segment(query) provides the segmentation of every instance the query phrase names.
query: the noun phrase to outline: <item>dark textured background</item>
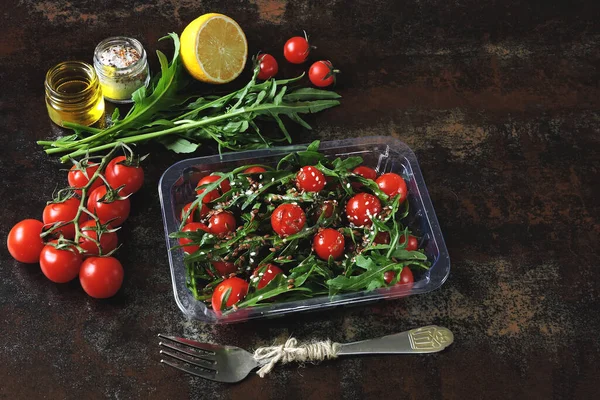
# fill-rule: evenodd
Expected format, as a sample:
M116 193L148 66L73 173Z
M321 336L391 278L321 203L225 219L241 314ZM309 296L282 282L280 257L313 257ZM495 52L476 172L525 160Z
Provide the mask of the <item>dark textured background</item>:
M410 145L418 156L454 264L448 282L434 293L368 306L223 327L205 326L185 319L173 300L156 186L163 169L182 157L152 148L144 188L133 199L133 214L121 233L125 243L119 254L127 273L122 291L110 301L93 301L76 284L56 285L46 280L37 267L17 264L2 248L0 278L0 398L5 399L139 399L215 398L220 399L370 398L453 399L546 399L597 398L600 370L600 275L599 264L600 72L600 2L593 0L500 0L238 1L157 0L149 4L136 1L27 1L5 2L0 18L0 165L2 209L0 231L3 238L14 223L25 217L41 218L42 208L56 186L67 183L60 165L37 148L33 141L54 135L43 101L44 72L64 59L90 59L95 45L105 37L123 33L140 39L152 54L156 48L171 50L156 39L171 31L180 32L187 23L204 12L220 11L236 19L247 33L252 53L260 50L274 53L282 66L282 74L291 76L300 70L284 65L281 48L286 39L306 28L317 48L315 57L330 58L342 71L337 89L344 97L342 106L310 118L315 127L309 138L334 139L377 134L398 137ZM456 344L439 355L352 358L304 368L283 367L264 380L254 376L237 385L224 385L190 377L159 364L156 333L165 332L251 348L293 335L302 340L328 337L339 342L384 335L431 323L447 326L456 334ZM295 131L296 139L307 142L306 132Z

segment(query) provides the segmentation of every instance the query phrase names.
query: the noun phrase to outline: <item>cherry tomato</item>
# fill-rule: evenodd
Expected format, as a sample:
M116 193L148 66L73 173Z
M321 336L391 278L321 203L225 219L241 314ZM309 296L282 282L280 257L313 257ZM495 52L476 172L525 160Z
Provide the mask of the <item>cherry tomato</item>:
M312 166L303 166L299 171L296 176L296 183L299 189L308 192L318 192L325 187L326 181L324 174L316 168Z
M7 241L7 245L9 252L14 259L23 263L37 263L39 260L41 252L44 246L43 240L40 236L44 224L40 221L32 219L26 219L15 224L8 234Z
M124 273L121 263L115 257L89 257L82 263L79 275L81 285L85 292L91 297L100 299L114 296L118 291L122 285Z
M68 182L71 187L80 188L84 187L97 170L100 164L94 163L88 164L82 164L78 167L77 165L73 165L68 173ZM94 189L98 187L103 185L103 181L99 178L96 178L87 192L90 193ZM76 190L76 194L81 194L81 190Z
M412 272L409 267L403 267L402 271L401 272L400 279L397 284L412 284L414 281L414 277ZM386 271L384 274L384 281L388 284L392 282L395 276L395 272L391 271Z
M248 168L242 172L246 174L255 173L259 173L266 172L266 169L262 167L258 166L255 166L253 167Z
M379 200L376 196L366 193L359 193L351 198L346 205L346 213L350 222L357 226L371 226L372 222L371 217L377 215L381 210L381 204Z
M200 212L198 216L198 206L194 207L193 211L191 211L188 217L185 221L185 223L188 223L193 222L198 220L202 217L206 216L210 210L209 209L205 204L202 204ZM182 220L184 216L190 208L192 204L192 201L184 206L181 212L181 218Z
M257 289L261 289L265 286L278 275L284 273L279 267L274 264L268 264L265 266L260 266L254 270L253 275L255 277L259 277L260 279L257 286Z
M406 183L403 178L399 175L394 173L386 173L377 178L376 182L380 189L386 194L391 197L400 196L400 201L401 203L406 199L407 195L407 187Z
M316 214L315 212L314 219L316 220L323 214L324 218L331 218L335 209L335 205L333 201L327 201L323 202L318 208Z
M111 160L108 164L105 171L105 177L110 186L115 189L123 185L126 185L118 192L123 196L135 193L142 187L144 180L144 170L139 166L129 162L128 161L126 156L118 156Z
M308 42L306 38L297 36L291 38L285 43L284 48L284 56L288 62L295 64L299 64L304 63L307 58L310 52L310 47Z
M98 217L101 223L105 224L111 221L110 225L114 227L120 226L128 217L130 212L130 201L128 198L122 199L105 199L106 202L99 202L107 193L107 189L106 186L101 186L92 191L88 199L87 205L87 209ZM109 197L115 197L116 193L113 192Z
M208 227L202 223L196 222L190 222L183 227L181 231L184 232L193 232L201 230L206 232L210 232ZM183 238L179 238L179 243L182 247L185 253L190 254L195 252L199 249L199 245L187 245L193 241L191 239Z
M375 170L369 167L365 166L357 166L352 172L355 174L362 176L363 178L375 181L377 175ZM363 186L361 183L357 182L353 182L352 187L356 190L360 190Z
M314 85L318 87L325 87L329 86L335 82L335 75L338 71L334 69L332 64L330 61L323 60L313 63L311 66L308 73L310 81Z
M223 194L227 192L231 189L230 183L228 179L225 179L220 185L219 189L212 190L212 191L206 194L202 201L204 203L208 203L218 198ZM213 183L221 178L218 176L210 175L204 177L199 181L197 186ZM202 194L204 191L204 189L197 189L196 191L198 195Z
M59 222L67 222L73 220L77 214L80 203L80 200L72 197L63 202L47 204L43 211L43 221L45 225L52 224ZM73 239L75 235L74 223L70 223L53 231L53 232L60 233L67 239ZM79 218L79 223L84 222L87 218L86 214L82 212Z
M390 242L390 236L388 232L378 232L374 239L374 243L377 244L389 244Z
M232 262L218 261L214 261L210 263L212 264L212 265L216 270L220 276L224 277L236 272L237 271L237 267ZM212 273L208 269L208 273L212 276Z
M313 247L317 255L324 260L328 260L330 256L337 260L339 258L343 255L345 243L344 236L338 231L327 227L316 234L313 240Z
M416 237L409 234L408 238L408 242L405 248L405 250L410 251L414 251L418 249L418 241ZM405 237L403 234L399 239L399 244L403 244L405 241Z
M260 63L260 69L258 75L258 79L265 80L269 79L273 77L277 74L278 70L278 64L276 60L272 55L268 54L261 54L257 57L257 61Z
M80 228L82 235L79 239L79 246L84 249L84 256L97 256L100 254L100 250L97 244L91 240L83 236L83 234L94 240L98 241L98 235L96 221L92 220L88 220L81 224ZM102 232L99 240L102 253L105 254L117 248L118 244L118 237L116 232Z
M211 216L209 223L209 229L212 234L219 235L228 233L234 231L237 225L235 218L230 212L226 211L222 211Z
M50 280L56 283L65 283L70 281L78 276L83 260L82 256L75 247L60 249L57 248L51 244L47 244L41 251L39 261L41 269L45 276Z
M288 236L299 232L304 226L306 222L306 216L302 208L295 204L285 203L276 208L271 216L271 225L275 232L280 236Z
M232 277L225 280L215 287L212 297L212 304L213 310L217 312L221 311L223 305L222 303L227 292L230 292L225 304L225 307L230 307L242 300L247 295L248 289L248 283L242 279L237 277Z

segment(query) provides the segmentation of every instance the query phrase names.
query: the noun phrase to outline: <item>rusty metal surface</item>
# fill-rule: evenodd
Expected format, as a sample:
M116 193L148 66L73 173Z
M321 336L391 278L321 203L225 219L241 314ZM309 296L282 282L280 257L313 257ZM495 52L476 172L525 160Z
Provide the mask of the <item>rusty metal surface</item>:
M307 29L317 47L316 57L330 59L342 70L337 89L343 96L343 105L312 118L314 132L294 132L297 140L330 139L378 134L396 136L412 146L418 157L454 264L447 284L433 293L374 305L222 327L203 326L185 319L173 300L156 185L164 168L184 157L152 148L143 190L133 198L131 219L123 227L124 244L119 256L127 272L122 292L109 301L94 301L86 296L77 283L57 286L46 280L37 267L18 264L2 249L0 275L0 399L179 399L183 398L246 399L503 399L596 399L600 373L600 259L599 248L600 90L600 4L596 1L445 0L297 1L264 0L227 2L179 0L79 2L26 0L5 4L0 19L0 158L2 211L0 229L4 238L13 224L24 217L41 218L42 208L56 186L67 182L59 164L39 150L33 141L54 135L43 100L43 76L50 66L67 59L90 59L95 45L105 37L119 33L139 38L150 52L170 49L156 40L169 31L180 32L189 21L206 11L220 11L236 19L247 33L251 51L272 51L280 62L282 74L290 76L301 70L283 63L280 49L286 38ZM255 376L230 387L187 376L158 364L156 333L170 333L251 348L295 335L301 340L327 337L337 341L353 341L391 333L427 324L443 325L455 332L456 344L439 355L342 359L317 366L282 367L264 381Z

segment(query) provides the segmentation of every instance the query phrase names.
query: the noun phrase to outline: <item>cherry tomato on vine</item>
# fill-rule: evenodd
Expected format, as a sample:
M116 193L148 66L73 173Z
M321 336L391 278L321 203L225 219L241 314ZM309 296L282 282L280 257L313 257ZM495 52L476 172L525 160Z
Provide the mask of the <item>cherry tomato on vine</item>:
M301 207L295 204L285 203L276 208L271 216L271 225L275 232L280 236L288 236L299 232L304 226L306 222L306 216Z
M70 281L78 276L83 260L82 256L74 246L60 249L55 247L56 241L53 241L42 249L39 260L41 270L48 279L56 283L65 283Z
M231 189L230 183L228 179L226 179L220 184L219 188L211 191L206 194L202 201L204 203L208 203L218 198L223 194L227 192ZM209 184L215 182L221 177L213 175L203 177L198 183L197 187L198 186ZM196 191L198 195L202 194L205 189L197 189Z
M295 64L300 64L304 62L307 58L310 52L310 45L305 37L296 36L291 38L285 43L284 48L284 56L288 62Z
M7 245L9 252L14 259L23 263L37 263L39 260L41 252L44 246L44 242L40 236L44 224L40 221L33 219L26 219L15 224L8 234L7 241Z
M403 268L400 275L400 279L397 284L412 284L414 281L414 277L412 272L409 267L403 267ZM384 281L388 284L392 282L395 276L395 272L391 271L386 271L384 274Z
M258 79L265 80L269 79L273 77L277 74L278 70L278 64L276 60L272 55L268 54L261 54L257 57L257 61L260 65L260 69L258 75Z
M120 226L128 217L130 212L130 200L127 198L119 198L115 190L111 190L107 196L107 186L102 186L92 191L88 199L87 205L87 209L98 217L101 223L105 224L111 221L110 225L114 227ZM107 197L102 202L100 201L103 197Z
M325 187L326 181L324 174L319 170L313 166L303 166L299 171L296 176L296 183L299 189L308 192L319 192Z
M330 256L336 259L340 258L344 252L345 243L344 236L337 230L330 228L326 228L316 234L313 240L313 247L317 255L324 260L328 260Z
M381 204L379 200L376 196L366 193L359 193L351 198L346 205L346 212L349 222L350 222L357 226L371 226L372 222L371 217L377 215L381 210Z
M200 213L198 213L198 208L196 205L194 208L190 213L185 222L186 223L197 221L202 217L206 216L210 210L203 202ZM183 218L192 205L194 203L190 202L183 207L181 213L181 219L184 219Z
M68 182L71 187L80 188L84 187L97 170L100 165L96 163L92 163L86 164L85 163L80 165L73 165L68 173ZM92 184L87 192L89 193L96 188L103 185L103 181L99 178L96 178ZM81 194L81 190L75 190L76 194Z
M202 223L196 222L190 222L183 227L181 231L184 232L193 232L201 230L205 232L210 232L208 227ZM179 238L179 243L182 247L185 253L190 254L195 252L199 249L199 245L187 245L193 240L185 238Z
M57 222L67 222L74 219L78 211L80 203L80 200L72 197L62 202L56 203L51 203L46 206L43 211L43 221L45 225L53 224ZM53 232L60 233L67 239L73 239L75 235L75 228L73 223L70 223L53 231ZM87 215L82 212L78 221L80 224L87 220Z
M80 230L82 234L79 239L79 246L84 249L84 256L97 256L100 254L100 250L97 244L88 238L98 241L98 234L96 220L89 220L80 225ZM104 255L116 249L118 245L118 237L116 232L102 232L100 236L100 246ZM82 235L88 236L86 238Z
M246 174L255 173L259 173L266 172L266 169L262 167L258 166L255 166L253 167L248 168L242 172Z
M222 261L212 261L211 263L217 272L221 277L225 277L237 271L237 268L234 263L230 262ZM208 272L212 277L212 273L208 269Z
M237 225L235 218L230 212L226 211L221 211L211 216L209 220L209 229L212 234L219 235L228 233L234 231Z
M83 261L79 275L81 285L85 292L91 297L100 299L114 296L118 291L122 285L124 273L121 263L115 257L90 257Z
M124 196L135 193L142 187L144 180L144 172L137 162L129 160L126 156L117 156L108 163L105 172L105 177L110 186L116 189L121 186L125 185L123 189L121 189L119 193Z
M400 196L400 204L406 199L407 195L407 187L406 183L403 178L399 175L394 173L386 173L377 178L376 182L380 189L386 194L391 197Z
M268 264L265 266L260 266L255 269L253 273L253 277L257 277L260 279L257 285L257 289L261 289L265 286L278 275L284 273L277 265L273 264Z
M335 70L331 62L326 60L322 60L314 63L310 67L308 75L311 82L314 85L318 87L325 87L329 86L335 82L335 76L339 71Z
M222 310L224 297L228 294L228 297L225 302L225 307L230 307L244 299L248 291L248 283L243 279L236 277L226 279L215 287L211 301L213 310L217 312Z

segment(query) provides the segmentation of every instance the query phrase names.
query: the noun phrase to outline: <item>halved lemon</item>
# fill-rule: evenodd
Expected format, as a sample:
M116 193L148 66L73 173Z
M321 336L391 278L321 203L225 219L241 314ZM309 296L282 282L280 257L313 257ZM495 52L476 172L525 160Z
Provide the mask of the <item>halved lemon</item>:
M190 23L184 30L181 36L181 57L186 70L195 78L204 82L218 84L230 82L238 76L243 71L247 58L248 49L246 37L240 26L232 19L226 15L215 13L209 13L201 16Z

